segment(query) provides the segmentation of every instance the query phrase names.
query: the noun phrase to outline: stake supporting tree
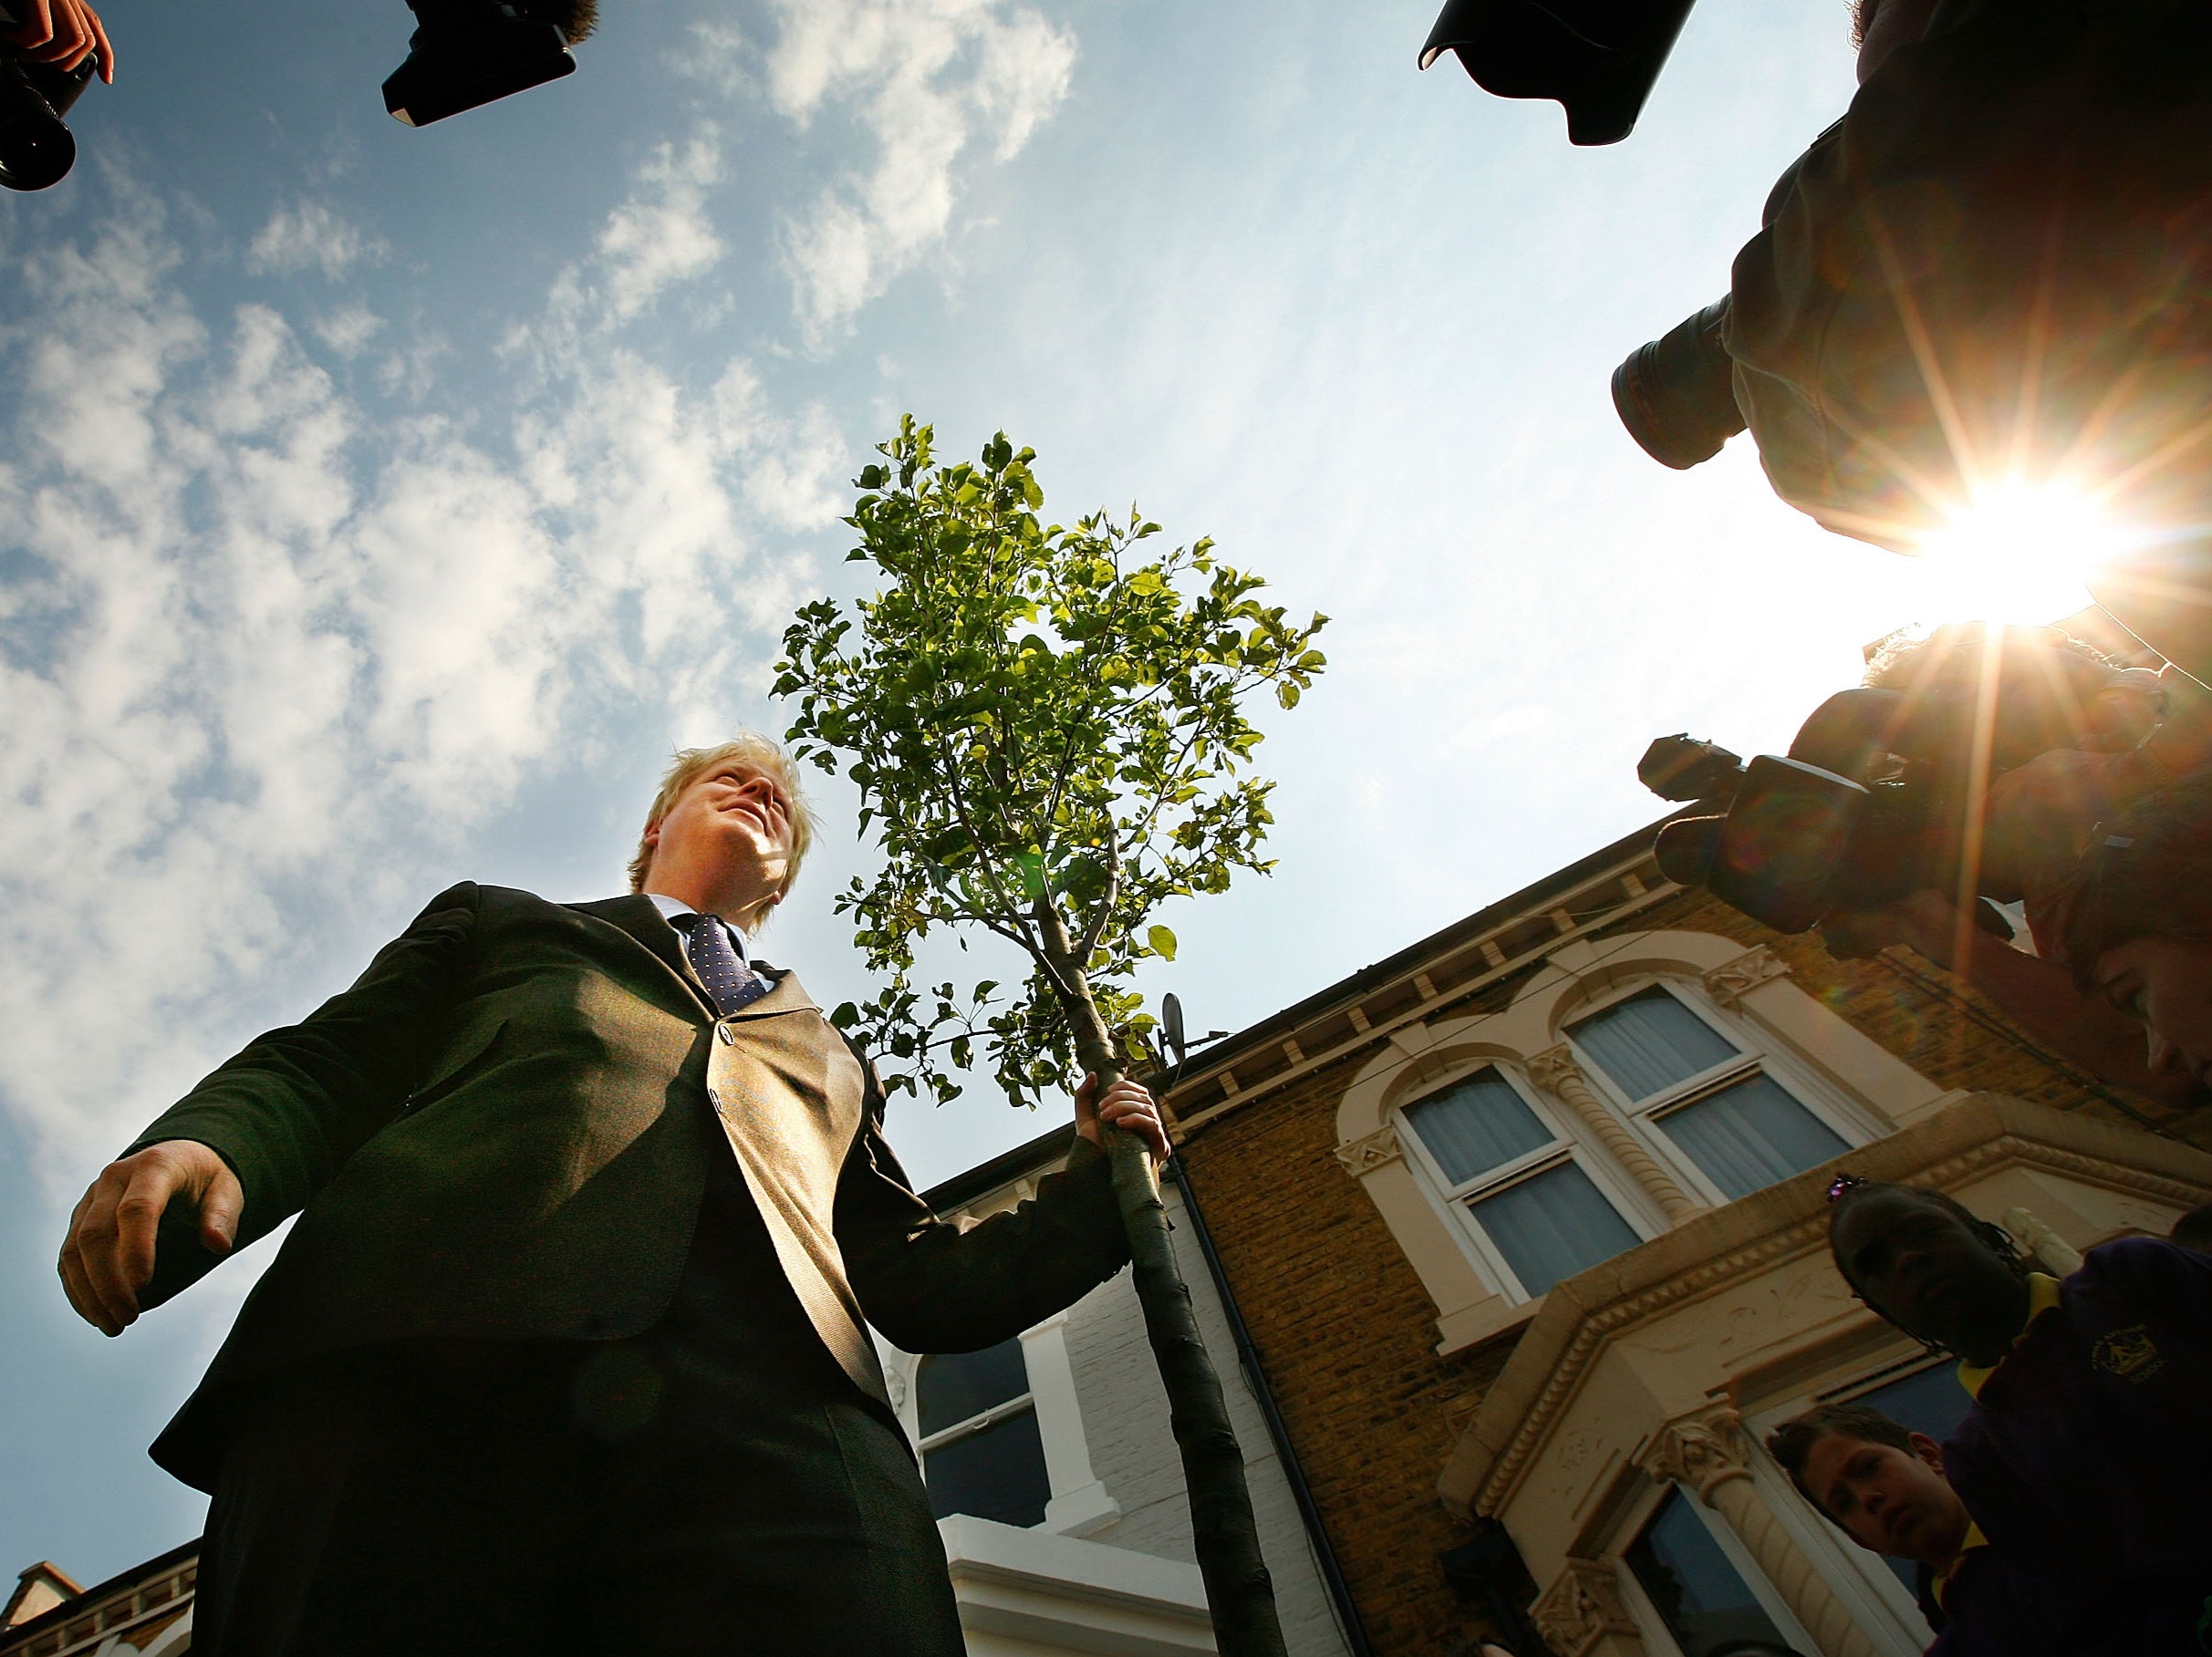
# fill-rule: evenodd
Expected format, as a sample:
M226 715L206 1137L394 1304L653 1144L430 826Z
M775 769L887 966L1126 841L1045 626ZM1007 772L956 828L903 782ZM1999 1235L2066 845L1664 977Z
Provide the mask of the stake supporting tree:
M885 863L872 880L857 877L836 900L884 987L872 999L838 1008L834 1020L896 1065L885 1085L950 1100L981 1049L1012 1103L1028 1103L1091 1072L1104 1088L1148 1055L1149 1019L1129 981L1140 960L1175 958L1175 936L1151 917L1167 901L1225 890L1237 869L1262 873L1271 783L1246 773L1260 736L1244 705L1263 686L1290 709L1324 664L1312 642L1325 617L1298 627L1255 597L1263 583L1216 559L1210 540L1155 553L1158 527L1137 512L1046 524L1031 451L997 434L975 464L940 465L930 429L909 417L858 478L851 560L874 564L884 585L848 616L831 599L805 606L786 633L775 694L797 699L790 736L800 757L853 780ZM1114 1188L1131 1246L1135 1281L1186 1472L1199 1561L1223 1657L1268 1657L1284 1651L1236 1439L1176 1260L1153 1168L1134 1135L1107 1132ZM917 984L915 945L940 927L961 937L980 929L1016 948L1028 965L1022 983Z

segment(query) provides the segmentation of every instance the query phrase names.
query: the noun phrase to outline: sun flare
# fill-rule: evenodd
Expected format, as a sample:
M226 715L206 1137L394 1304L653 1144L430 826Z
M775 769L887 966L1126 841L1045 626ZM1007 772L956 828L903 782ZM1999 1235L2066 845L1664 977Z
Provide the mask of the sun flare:
M1986 486L1920 544L1918 560L1930 619L1986 619L2007 623L2048 624L2073 614L2091 603L2085 582L2099 562L2124 543L2121 531L2090 493L2070 483L2011 479Z

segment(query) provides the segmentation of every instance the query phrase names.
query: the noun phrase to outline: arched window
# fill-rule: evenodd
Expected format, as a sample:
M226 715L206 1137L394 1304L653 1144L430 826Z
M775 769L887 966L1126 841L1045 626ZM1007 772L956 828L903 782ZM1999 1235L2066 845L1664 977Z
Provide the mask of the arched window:
M924 1476L935 1517L963 1514L1024 1528L1042 1524L1052 1492L1021 1341L1017 1338L972 1353L929 1356L921 1361L917 1377L916 1412Z
M1708 1018L1663 985L1651 985L1573 1022L1566 1032L1588 1068L1609 1082L1630 1113L1656 1128L1711 1185L1723 1201L1734 1201L1825 1161L1849 1148L1846 1137L1770 1074L1756 1054L1747 1051Z
M1495 1067L1485 1067L1402 1109L1399 1117L1426 1155L1449 1200L1473 1221L1479 1235L1510 1273L1522 1298L1541 1296L1554 1283L1636 1245L1642 1238L1584 1169L1573 1140L1550 1124L1510 1079Z

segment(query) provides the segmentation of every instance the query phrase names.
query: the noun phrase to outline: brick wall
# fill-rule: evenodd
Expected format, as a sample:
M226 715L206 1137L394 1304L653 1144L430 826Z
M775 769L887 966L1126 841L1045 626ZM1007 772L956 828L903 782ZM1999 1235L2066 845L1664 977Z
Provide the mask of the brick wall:
M1206 1124L1185 1141L1180 1152L1371 1641L1381 1657L1448 1657L1483 1628L1446 1584L1436 1556L1467 1538L1436 1497L1435 1482L1460 1429L1509 1357L1514 1334L1449 1358L1436 1354L1436 1310L1360 1186L1334 1161L1336 1108L1371 1050L1355 1052ZM1919 959L1834 962L1814 937L1781 938L1700 893L1686 893L1636 916L1617 929L1704 931L1771 947L1790 964L1794 983L1945 1088L2003 1091L2037 1103L2164 1131L2212 1149L2212 1112L2176 1113L2107 1087L2046 1056L1991 1008ZM1505 1004L1517 986L1511 979L1449 1010L1455 1017Z

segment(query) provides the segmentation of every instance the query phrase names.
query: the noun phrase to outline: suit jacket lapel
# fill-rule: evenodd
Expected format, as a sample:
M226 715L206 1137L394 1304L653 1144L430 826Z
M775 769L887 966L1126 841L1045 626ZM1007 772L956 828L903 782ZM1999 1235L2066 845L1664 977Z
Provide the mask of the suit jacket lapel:
M797 1010L819 1010L793 972L779 969L756 958L751 964L761 975L775 979L774 987L764 995L730 1017L736 1020L760 1018Z
M628 936L674 976L711 1020L718 1011L690 966L680 937L648 896L635 894L625 896L567 906L575 911L611 924Z
M711 1018L720 1014L691 968L680 937L648 896L638 895L567 906L573 910L609 923L623 931L675 975ZM794 973L777 969L757 958L752 964L760 973L776 979L774 989L731 1017L748 1020L799 1010L819 1010Z

